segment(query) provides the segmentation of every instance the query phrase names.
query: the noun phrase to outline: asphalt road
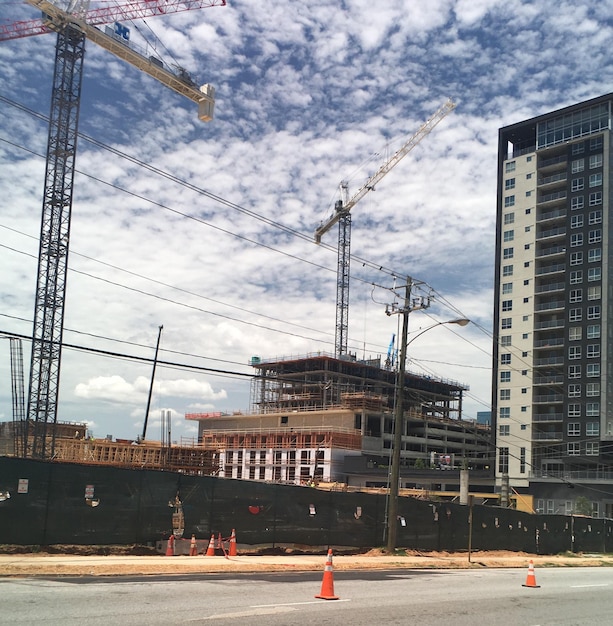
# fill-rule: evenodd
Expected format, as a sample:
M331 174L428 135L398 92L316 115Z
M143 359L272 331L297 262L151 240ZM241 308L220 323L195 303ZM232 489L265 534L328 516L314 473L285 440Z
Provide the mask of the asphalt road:
M527 572L516 569L452 570L414 570L350 571L332 574L331 583L338 600L324 600L315 598L322 590L324 575L308 572L186 574L178 575L149 576L0 578L0 624L88 625L98 626L193 624L286 626L290 624L348 624L359 626L407 624L469 626L494 624L532 626L602 625L611 623L613 570L599 566L564 569L541 569L536 572L537 587L524 587Z

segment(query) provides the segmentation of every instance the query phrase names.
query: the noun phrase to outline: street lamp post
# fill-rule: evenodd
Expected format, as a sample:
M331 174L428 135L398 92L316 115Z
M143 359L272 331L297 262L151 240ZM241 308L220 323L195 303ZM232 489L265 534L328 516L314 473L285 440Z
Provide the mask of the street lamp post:
M413 307L409 306L411 287L411 280L408 278L405 293L405 306L397 312L403 315L399 364L395 389L394 422L394 436L391 460L389 494L387 513L387 543L386 548L387 552L392 552L396 549L397 534L399 485L402 438L404 427L404 394L407 346L420 336L435 327L446 324L455 324L464 326L470 323L468 319L462 318L438 322L420 332L407 342L409 312L428 307L420 303Z

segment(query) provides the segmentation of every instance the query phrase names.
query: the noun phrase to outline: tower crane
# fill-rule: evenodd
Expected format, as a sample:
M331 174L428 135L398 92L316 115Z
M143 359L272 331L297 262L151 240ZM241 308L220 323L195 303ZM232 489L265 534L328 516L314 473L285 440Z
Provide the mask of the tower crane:
M53 456L55 443L55 427L48 433L48 426L57 422L58 398L70 230L85 40L89 39L115 55L155 78L166 86L198 103L200 120L209 122L213 116L214 90L209 84L198 89L189 75L181 68L175 73L165 67L159 59L142 55L129 44L129 30L116 20L128 20L227 4L224 0L121 0L116 5L90 10L90 0L70 0L61 7L47 0L25 0L32 6L42 11L42 19L16 22L0 29L0 40L7 40L55 31L57 35L50 113L38 263L27 410L21 455L44 459ZM102 31L96 26L114 22L115 26ZM33 432L28 432L30 423Z
M438 123L448 115L457 105L449 98L419 129L416 133L409 138L358 190L351 198L347 199L348 193L348 183L343 181L340 186L342 198L335 203L334 213L315 230L315 241L319 244L323 235L327 232L337 223L339 223L337 262L336 330L335 335L335 357L340 358L347 353L350 261L351 217L350 211L368 192L372 191L388 172L392 169L430 133Z

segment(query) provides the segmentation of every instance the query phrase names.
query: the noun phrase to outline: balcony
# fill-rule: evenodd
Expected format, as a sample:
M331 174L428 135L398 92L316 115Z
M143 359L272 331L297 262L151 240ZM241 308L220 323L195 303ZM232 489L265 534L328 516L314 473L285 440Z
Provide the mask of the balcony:
M564 328L565 323L563 318L558 318L556 319L546 320L535 323L534 328L536 330L538 330Z
M556 431L554 432L533 432L532 437L533 441L563 441L563 433L560 431Z
M564 381L564 377L561 375L557 375L553 376L534 376L533 381L533 385L561 385Z
M567 178L566 171L562 171L548 176L542 177L538 179L538 186L545 186L552 185L558 183L562 183L566 182Z
M537 304L534 308L535 312L539 312L557 310L564 309L565 305L565 301L555 301L551 302L545 302Z
M563 403L564 399L564 394L547 394L545 395L541 395L533 397L533 404L559 404Z
M555 273L566 272L566 265L563 263L559 264L554 264L544 265L540 267L537 267L535 271L535 275L540 276L550 275Z
M534 342L533 347L536 349L556 347L560 347L564 345L564 340L563 336L558 338L550 338L538 340Z
M557 255L563 255L566 251L566 246L557 245L556 246L552 246L538 250L537 249L536 258L540 258L551 257Z
M557 227L548 230L544 230L537 232L536 237L537 241L545 239L549 239L555 237L564 237L566 234L566 227Z
M560 282L556 283L549 283L538 285L535 289L535 294L539 294L557 291L564 291L566 286L564 282Z
M566 190L554 192L547 194L540 195L536 203L542 205L544 204L557 202L560 203L567 199L567 194Z
M533 422L545 423L550 422L554 423L557 422L563 422L564 417L562 413L547 413L545 414L533 414L532 419Z
M540 212L537 216L536 222L538 223L549 221L563 219L567 216L567 212L566 208L559 208L552 211L544 212Z
M565 153L564 155L560 155L546 159L541 160L538 166L540 174L543 174L567 168L567 157Z

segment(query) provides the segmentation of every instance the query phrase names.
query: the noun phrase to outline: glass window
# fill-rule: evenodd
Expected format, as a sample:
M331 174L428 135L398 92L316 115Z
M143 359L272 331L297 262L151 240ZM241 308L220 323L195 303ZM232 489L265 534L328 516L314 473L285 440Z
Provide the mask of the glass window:
M575 197L571 198L571 210L579 210L583 208L584 206L584 197L582 196L577 196L579 197Z
M570 291L569 296L569 302L572 303L577 303L582 301L582 289L574 289Z
M504 224L507 225L514 223L514 212L510 212L504 215Z
M502 293L504 294L508 294L512 293L512 291L513 283L509 282L507 283L503 283L502 288Z
M573 155L580 154L584 153L584 144L583 142L579 142L572 145L572 153Z
M510 418L510 407L501 407L499 410L499 417L505 419Z
M600 383L594 382L590 383L586 383L586 396L590 397L599 396L600 394Z
M581 358L582 350L581 351L581 346L570 346L568 350L568 356L569 360L576 360Z
M511 207L515 205L515 196L513 195L509 195L504 198L504 206L508 208L509 207Z
M603 147L603 140L602 136L597 136L599 137L592 138L590 139L589 144L589 149L592 150L597 150Z
M505 277L512 276L513 274L513 265L504 265L502 275Z
M581 233L572 233L570 239L570 246L573 247L577 247L583 245L583 234Z
M583 226L584 219L582 214L577 214L579 215L575 215L571 216L571 219L570 224L572 229L579 228Z
M515 188L515 178L510 178L505 181L505 190L510 190Z
M520 451L520 473L523 473L522 474L526 472L526 448L521 446Z
M586 442L586 456L598 456L599 454L599 442Z
M503 251L503 257L504 259L508 259L513 258L513 255L514 251L513 247L508 247L510 248L504 248Z
M509 447L499 447L499 458L498 469L500 473L508 473L509 469Z
M501 321L501 328L504 329L511 329L512 325L512 318L502 318Z
M506 424L504 425L500 425L499 428L499 435L502 436L509 436L510 434L510 425Z
M600 365L599 363L596 363L592 364L587 364L586 371L586 376L589 377L600 377Z
M589 244L593 244L601 242L602 238L602 230L600 229L597 229L589 231L588 236L588 242Z
M569 341L574 341L581 340L582 338L582 327L579 326L569 327Z
M510 400L511 396L511 390L509 389L501 389L500 392L500 400L504 401L506 400Z
M570 379L574 379L581 378L581 365L570 365L568 368L568 378Z
M571 166L571 172L574 173L578 173L584 171L585 165L585 160L586 159L582 158L581 159L577 159L572 161Z
M599 422L588 422L586 425L586 436L599 436L600 430L599 426L600 426Z
M602 252L601 248L593 248L595 249L590 249L588 252L588 261L589 263L602 261L601 260L602 256Z
M589 306L587 310L587 319L600 319L601 311L601 309L599 305L595 305L593 306Z
M592 282L601 280L601 267L591 267L593 268L588 268L588 282Z
M589 169L594 169L600 167L602 167L603 161L603 155L601 154L594 154L589 157Z
M589 186L590 188L602 186L602 173L597 173L589 176Z
M505 300L503 301L502 302L502 311L504 312L508 312L512 310L512 300Z
M580 308L574 308L569 310L569 321L574 322L581 321L582 319L582 309Z
M590 358L599 358L600 356L600 345L598 344L591 344L587 346L587 357Z
M580 422L569 422L567 425L567 432L568 436L580 436L581 434Z
M583 263L583 252L572 252L570 256L570 265L573 266L579 265Z
M567 455L572 456L576 456L580 455L580 443L576 442L572 442L567 443Z
M584 189L584 179L583 177L579 177L574 179L573 179L571 183L571 191L574 192L580 191Z
M568 397L571 398L581 397L581 384L569 384L568 387Z
M516 162L514 161L509 161L505 163L505 172L507 173L515 171L516 167Z
M601 333L599 324L595 324L597 325L588 325L587 328L587 338L590 339L600 338Z
M602 223L602 209L598 209L598 210L591 211L589 214L588 221L589 225L593 225L597 224Z
M578 284L582 283L583 279L583 271L581 270L575 270L570 272L569 279L570 284Z
M511 362L511 354L502 354L501 357L501 364L505 365L509 365Z
M593 192L589 194L589 206L594 206L601 205L602 203L602 192L598 191L600 192Z
M599 417L600 415L600 403L598 402L590 402L586 403L586 416L589 417Z
M510 346L511 344L511 336L509 335L504 335L503 337L502 335L500 340L501 346Z
M588 287L587 298L589 300L600 300L601 296L601 287L602 286L598 285L596 286L592 286Z
M503 236L504 242L509 242L514 240L514 230L508 230L504 232Z
M503 382L510 382L511 380L511 372L509 371L504 371L500 372L500 381Z

